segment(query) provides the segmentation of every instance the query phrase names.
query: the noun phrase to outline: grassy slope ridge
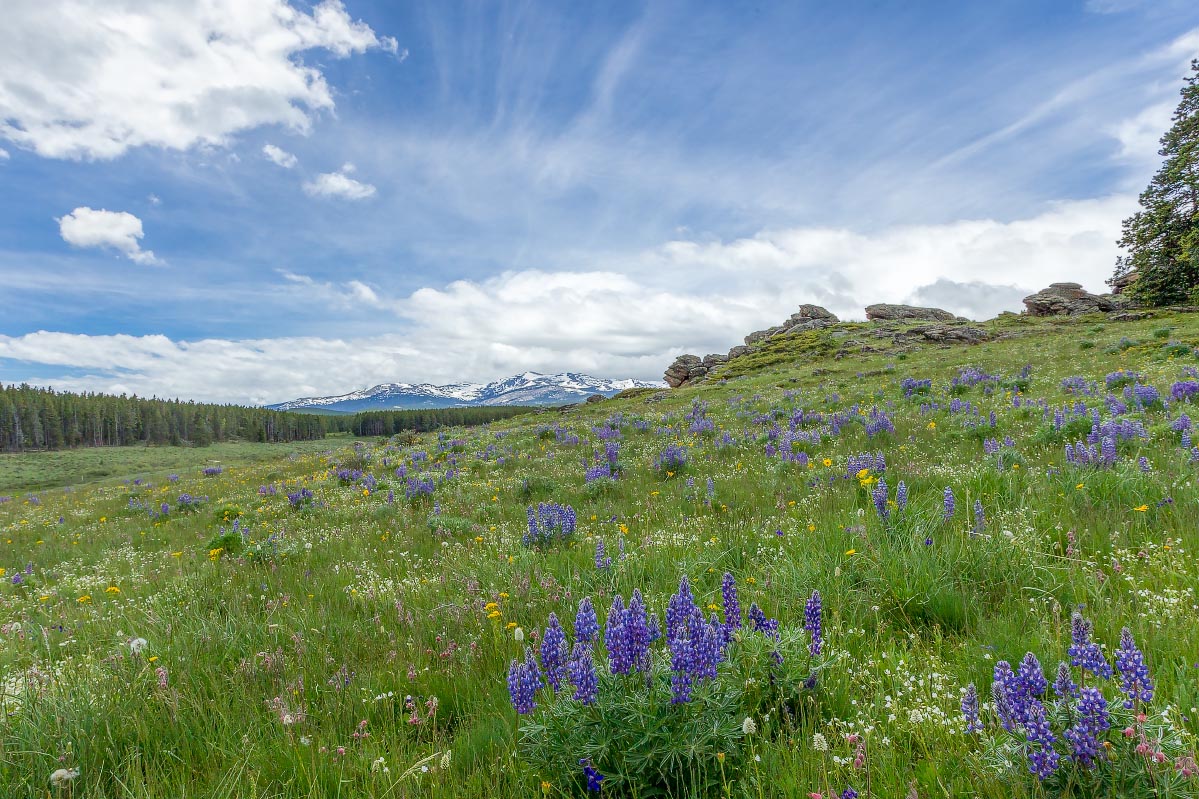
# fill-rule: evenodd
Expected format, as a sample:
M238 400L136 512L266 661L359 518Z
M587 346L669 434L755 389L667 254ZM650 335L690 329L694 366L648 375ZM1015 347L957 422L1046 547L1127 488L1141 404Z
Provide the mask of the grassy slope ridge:
M949 410L947 388L960 367L975 366L1008 382L1031 363L1023 397L1103 408L1104 374L1132 368L1165 394L1198 360L1199 316L1165 314L1147 321L1001 319L979 325L1000 338L974 347L894 342L867 323L784 338L727 366L725 380L493 424L407 447L376 443L230 466L217 476L201 476L202 464L129 463L138 481L13 496L0 510L0 796L42 796L57 768L79 769L70 795L94 797L540 796L544 776L515 757L515 716L505 685L508 662L522 653L510 626L539 631L552 610L566 623L583 595L592 597L602 620L614 594L640 589L659 614L685 573L701 605L719 602L721 573L734 574L745 606L754 601L786 628L802 628L805 599L816 588L824 595L826 644L838 657L823 679L820 717L804 735L761 735L758 765L726 786L733 796L794 796L863 782L843 735L861 733L868 743L873 796L1015 796L1038 796L1022 762L1006 773L989 769L959 720L960 688L970 681L986 690L996 660L1035 651L1051 673L1070 642L1070 609L1084 605L1110 655L1125 624L1133 630L1158 684L1155 705L1170 705L1190 742L1198 731L1196 554L1199 508L1191 461L1168 424L1185 406L1140 414L1150 438L1127 445L1115 470L1063 470L1063 440L1047 432L1041 410L1012 407L1012 389L970 388L959 396L998 423L983 433ZM811 469L764 454L771 413L846 411L853 406L889 412L896 431L868 439L861 424L809 446ZM844 476L849 455L884 451L889 484L905 481L911 501L901 524L882 525L866 490ZM572 504L580 521L575 545L535 552L520 545L528 503L541 500ZM583 472L599 442L592 426L623 413L622 476L604 492L584 485ZM400 467L440 478L431 500L406 500ZM688 452L687 468L667 479L651 466L661 448L676 441ZM692 435L681 420L694 401L707 402L716 431ZM1060 380L1078 374L1100 385L1098 397L1068 396ZM608 570L594 567L594 540L626 551ZM1016 456L984 457L983 438L1011 436ZM906 399L899 384L904 377L933 379L931 395ZM582 440L576 445L541 434L544 424L559 423ZM362 469L379 484L337 480L337 468ZM957 515L941 521L942 494L948 485L957 496ZM297 511L285 495L311 489L315 506ZM814 752L808 734L819 730L834 745L831 753ZM553 780L548 795L578 795L580 785ZM976 499L987 516L983 535L971 536ZM191 511L179 507L183 493L205 498ZM715 499L702 501L710 477Z

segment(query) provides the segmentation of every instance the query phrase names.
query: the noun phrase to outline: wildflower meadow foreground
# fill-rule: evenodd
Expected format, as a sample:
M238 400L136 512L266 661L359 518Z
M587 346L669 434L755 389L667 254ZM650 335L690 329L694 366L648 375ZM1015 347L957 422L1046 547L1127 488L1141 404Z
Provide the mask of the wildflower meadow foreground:
M0 491L0 797L821 797L1197 797L1199 715L1199 487L1199 316L1161 312L1139 321L1005 317L985 323L986 344L876 346L869 324L844 324L774 340L719 373L676 390L634 389L608 401L431 434L327 442L262 462L210 463L200 449L188 467L36 492Z

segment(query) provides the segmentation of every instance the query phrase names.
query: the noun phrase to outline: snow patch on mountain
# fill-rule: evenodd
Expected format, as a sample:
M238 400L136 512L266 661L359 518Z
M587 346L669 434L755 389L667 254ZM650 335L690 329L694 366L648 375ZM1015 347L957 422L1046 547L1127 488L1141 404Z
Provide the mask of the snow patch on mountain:
M267 406L276 410L292 410L316 408L348 412L376 410L447 407L466 405L556 405L577 402L592 394L611 396L625 389L637 387L661 387L661 383L631 379L609 380L571 372L548 375L530 371L522 374L483 384L459 383L440 386L429 384L387 383L341 395L322 397L307 397Z

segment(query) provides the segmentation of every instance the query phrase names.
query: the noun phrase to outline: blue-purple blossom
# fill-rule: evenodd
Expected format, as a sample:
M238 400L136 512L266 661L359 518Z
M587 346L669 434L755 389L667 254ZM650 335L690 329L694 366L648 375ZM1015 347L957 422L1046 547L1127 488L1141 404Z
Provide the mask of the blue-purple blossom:
M596 702L598 695L598 680L590 648L582 643L577 643L571 655L570 661L567 665L567 672L570 683L574 688L573 699L585 705L591 705Z
M804 627L810 636L809 652L814 657L820 655L823 641L822 626L822 599L819 591L814 591L805 604L804 619Z
M1055 693L1060 699L1068 701L1073 698L1077 698L1079 694L1079 687L1073 680L1069 665L1064 662L1060 662L1058 669L1057 676L1053 684L1053 688Z
M742 625L741 610L735 580L731 573L726 572L722 579L722 594L724 618L724 625L728 630L739 629Z
M536 506L527 506L527 530L521 541L527 546L543 546L552 543L555 539L567 540L575 533L577 521L575 512L572 506L541 502Z
M880 478L873 488L871 496L877 514L882 521L887 521L889 517L888 497L889 491L886 481Z
M1092 625L1080 612L1076 611L1072 614L1071 623L1071 630L1072 642L1067 651L1071 665L1082 669L1105 679L1110 679L1112 675L1112 670L1098 644L1091 641Z
M654 461L654 467L657 471L664 472L677 472L682 470L686 466L687 460L687 455L685 449L681 446L677 444L669 444L657 455Z
M525 662L520 662L515 659L511 661L508 678L508 687L512 703L517 712L521 714L531 713L536 706L535 697L536 692L543 686L543 680L531 650L527 650Z
M951 487L945 487L943 497L943 519L948 520L955 515L956 505L955 497Z
M575 636L579 643L590 644L595 640L599 632L598 620L590 598L585 596L580 603L575 620Z
M554 692L561 690L563 682L567 679L567 660L569 652L565 635L555 613L550 612L546 629L540 644L541 667Z
M1154 684L1150 676L1141 651L1137 648L1129 628L1124 626L1121 633L1120 645L1116 652L1115 658L1116 670L1119 671L1121 687L1127 698L1124 702L1125 708L1131 709L1139 702L1147 702L1153 700Z
M973 531L973 535L980 535L985 531L986 519L981 500L976 499L974 505L974 517L975 521Z
M1056 772L1061 758L1052 744L1056 741L1046 717L1045 709L1041 702L1032 699L1024 726L1029 744L1028 755L1030 772L1037 776L1041 781L1045 781Z
M1199 382L1193 381L1176 382L1171 386L1170 393L1171 399L1177 402L1187 402L1194 401L1196 397L1199 397Z
M908 499L908 490L905 482L901 480L898 484L896 490L896 501L897 510L901 512L905 510Z
M1100 691L1092 686L1081 689L1077 710L1078 715L1076 723L1064 732L1063 737L1070 743L1072 757L1077 763L1085 768L1093 768L1099 760L1102 743L1100 739L1110 726L1107 702Z
M604 634L604 641L609 657L609 668L612 674L629 674L633 667L633 653L626 632L625 608L623 598L617 594L613 599L605 625Z
M605 777L596 770L591 764L589 759L583 758L579 762L583 768L587 783L587 791L599 793L601 789L601 784Z
M611 557L606 556L604 540L596 538L594 561L596 569L607 569L612 563Z
M982 729L979 717L979 702L977 690L973 682L966 687L960 706L963 718L966 722L966 733L979 733Z
M778 620L768 618L764 612L760 609L756 603L752 603L750 607L747 616L751 630L762 633L773 638L777 638L779 625Z

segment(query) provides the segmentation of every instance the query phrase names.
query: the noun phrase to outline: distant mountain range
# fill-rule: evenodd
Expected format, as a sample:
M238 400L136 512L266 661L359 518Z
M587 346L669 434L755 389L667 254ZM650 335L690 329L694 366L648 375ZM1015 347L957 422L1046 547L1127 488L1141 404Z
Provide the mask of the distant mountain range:
M526 373L485 384L461 383L440 386L428 384L388 383L338 396L307 397L267 406L275 410L346 413L366 411L475 406L518 405L561 405L581 401L593 394L611 396L623 390L636 387L662 387L661 383L629 379L621 380L607 380L576 373L542 374L535 372Z

